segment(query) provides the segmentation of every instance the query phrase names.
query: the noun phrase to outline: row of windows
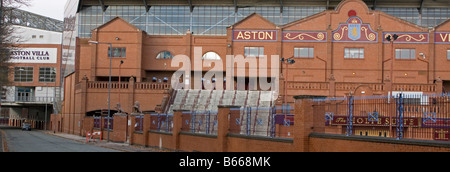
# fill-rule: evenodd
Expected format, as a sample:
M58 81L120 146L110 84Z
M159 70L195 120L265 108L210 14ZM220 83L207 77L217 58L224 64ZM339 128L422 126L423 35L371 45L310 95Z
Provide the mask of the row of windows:
M14 82L33 82L33 77L34 73L33 71L33 67L15 67L14 70ZM46 83L54 83L56 80L56 68L54 67L40 67L39 70L39 82Z
M152 6L147 13L144 6L109 6L104 13L100 6L84 7L79 16L79 37L86 38L91 37L91 31L114 18L118 16L142 30L146 31L149 35L184 35L188 29L194 34L199 35L226 35L226 28L243 19L249 15L256 12L277 25L282 25L310 16L325 10L325 7L284 7L282 15L280 12L280 7L240 7L236 12L234 7L204 6L196 6L191 14L189 6Z
M86 38L91 37L91 31L114 18L118 16L151 35L183 35L188 30L198 35L226 35L226 28L241 20L249 15L256 12L276 25L284 25L291 22L296 21L326 10L325 7L284 7L281 14L280 7L239 7L237 11L232 7L206 6L199 6L195 7L191 14L189 6L152 6L148 12L143 6L109 6L104 13L100 6L92 6L88 7L84 7L79 16L79 37ZM450 18L450 9L446 8L424 8L421 15L417 8L410 8L384 7L375 9L381 11L399 18L418 25L426 27L433 27Z
M344 58L349 59L364 59L365 55L365 52L364 48L344 48ZM395 49L395 58L398 59L414 60L416 57L416 49ZM314 58L314 48L308 47L304 47L302 48L294 48L294 58ZM264 51L264 47L244 47L245 51L245 56L260 57L265 55ZM220 56L214 52L208 52L204 54L203 59L214 60L221 60ZM163 51L157 55L157 59L171 59L174 57L171 53L167 51ZM447 59L450 60L450 50L447 50Z
M202 59L207 60L221 60L220 56L217 53L213 52L208 52L203 55ZM166 51L162 51L164 52L160 52L157 56L156 59L173 59L174 57L171 52Z
M125 58L126 56L126 48L120 48L114 47L113 46L112 57ZM219 60L221 59L219 55L217 53L213 52L208 52L204 54L202 59L213 60ZM174 57L171 53L167 51L162 51L164 52L160 52L157 56L156 59L173 59ZM108 50L108 57L111 57L111 52L109 47ZM261 52L263 56L264 50L264 49L262 46L262 50Z

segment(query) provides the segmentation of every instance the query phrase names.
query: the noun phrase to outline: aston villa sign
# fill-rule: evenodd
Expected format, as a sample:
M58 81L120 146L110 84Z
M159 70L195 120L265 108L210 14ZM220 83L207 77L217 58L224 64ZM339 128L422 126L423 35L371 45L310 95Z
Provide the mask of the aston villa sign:
M233 30L233 41L277 41L277 31L275 30Z
M17 49L12 49L10 53L10 58L9 62L12 63L23 63L34 64L38 63L49 64L53 64L57 63L57 57L58 55L57 48L19 48Z

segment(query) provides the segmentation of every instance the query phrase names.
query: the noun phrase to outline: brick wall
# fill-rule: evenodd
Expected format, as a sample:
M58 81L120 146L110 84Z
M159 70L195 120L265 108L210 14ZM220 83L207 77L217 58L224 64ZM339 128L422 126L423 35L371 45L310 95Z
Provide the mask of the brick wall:
M370 137L364 136L349 136L334 134L322 134L324 122L320 119L313 117L313 102L311 96L297 97L296 106L294 128L292 132L293 138L274 138L255 136L248 136L229 132L230 123L228 119L228 115L231 107L219 107L218 128L217 135L210 135L193 133L181 130L184 122L182 111L176 111L174 115L173 126L173 132L169 132L150 130L150 114L144 114L144 128L142 132L134 131L135 121L136 114L127 116L131 120L131 125L127 125L127 117L123 115L115 115L114 122L114 130L110 136L110 140L116 142L125 142L124 137L124 133L128 130L130 135L129 144L184 151L217 152L450 152L450 142L438 141L429 141L405 139L397 140L394 138ZM85 119L85 126L87 126L92 120ZM129 128L123 127L117 127L118 125L129 126Z
M312 134L309 141L310 152L450 152L450 143L445 142L433 141L411 140L397 140L393 138L383 138L355 136L332 135L328 134Z

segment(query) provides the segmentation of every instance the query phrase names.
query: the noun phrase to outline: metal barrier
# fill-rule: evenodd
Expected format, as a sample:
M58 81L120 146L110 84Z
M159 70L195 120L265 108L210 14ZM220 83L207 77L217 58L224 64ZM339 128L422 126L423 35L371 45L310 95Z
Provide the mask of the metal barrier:
M183 112L183 120L184 122L182 126L182 131L194 133L197 133L211 135L217 135L218 119L217 112L215 111L198 111L196 112Z
M394 94L394 96L382 96L356 97L350 96L343 98L333 98L317 100L314 106L314 115L320 115L325 123L325 132L337 134L386 137L391 137L399 139L407 138L411 139L432 140L449 141L450 121L450 105L449 94L433 94L427 95L421 94L405 93Z
M109 118L109 129L112 130L114 129L114 118L112 117L98 117L94 117L94 128L97 129L107 129L108 127L108 118Z
M173 114L151 114L150 117L151 122L150 126L150 130L165 132L172 132L173 128Z
M277 137L285 137L292 138L293 136L294 115L290 112L294 108L274 107L247 107L243 108L239 108L231 109L230 120L230 132L233 133L245 135L250 136Z
M0 125L9 125L9 118L0 118Z
M143 130L144 120L144 116L142 115L140 116L136 116L135 119L135 125L134 127L135 131L142 132Z

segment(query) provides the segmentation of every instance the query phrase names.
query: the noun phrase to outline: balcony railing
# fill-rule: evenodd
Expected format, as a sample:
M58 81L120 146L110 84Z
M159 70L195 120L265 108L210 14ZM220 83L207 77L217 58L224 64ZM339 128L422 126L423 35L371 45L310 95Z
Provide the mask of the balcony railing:
M54 97L48 96L49 97L44 97L28 96L17 96L16 95L14 103L15 102L19 102L30 103L53 103L54 101ZM4 102L8 102L6 99Z
M171 88L169 83L161 83L145 82L141 82L139 83L135 83L134 85L134 89L141 90L141 89L145 90L162 90ZM90 89L108 89L109 87L109 82L101 82L91 81L87 83L87 88ZM111 89L129 89L129 86L131 84L127 82L123 82L119 84L118 82L112 82L111 85Z

